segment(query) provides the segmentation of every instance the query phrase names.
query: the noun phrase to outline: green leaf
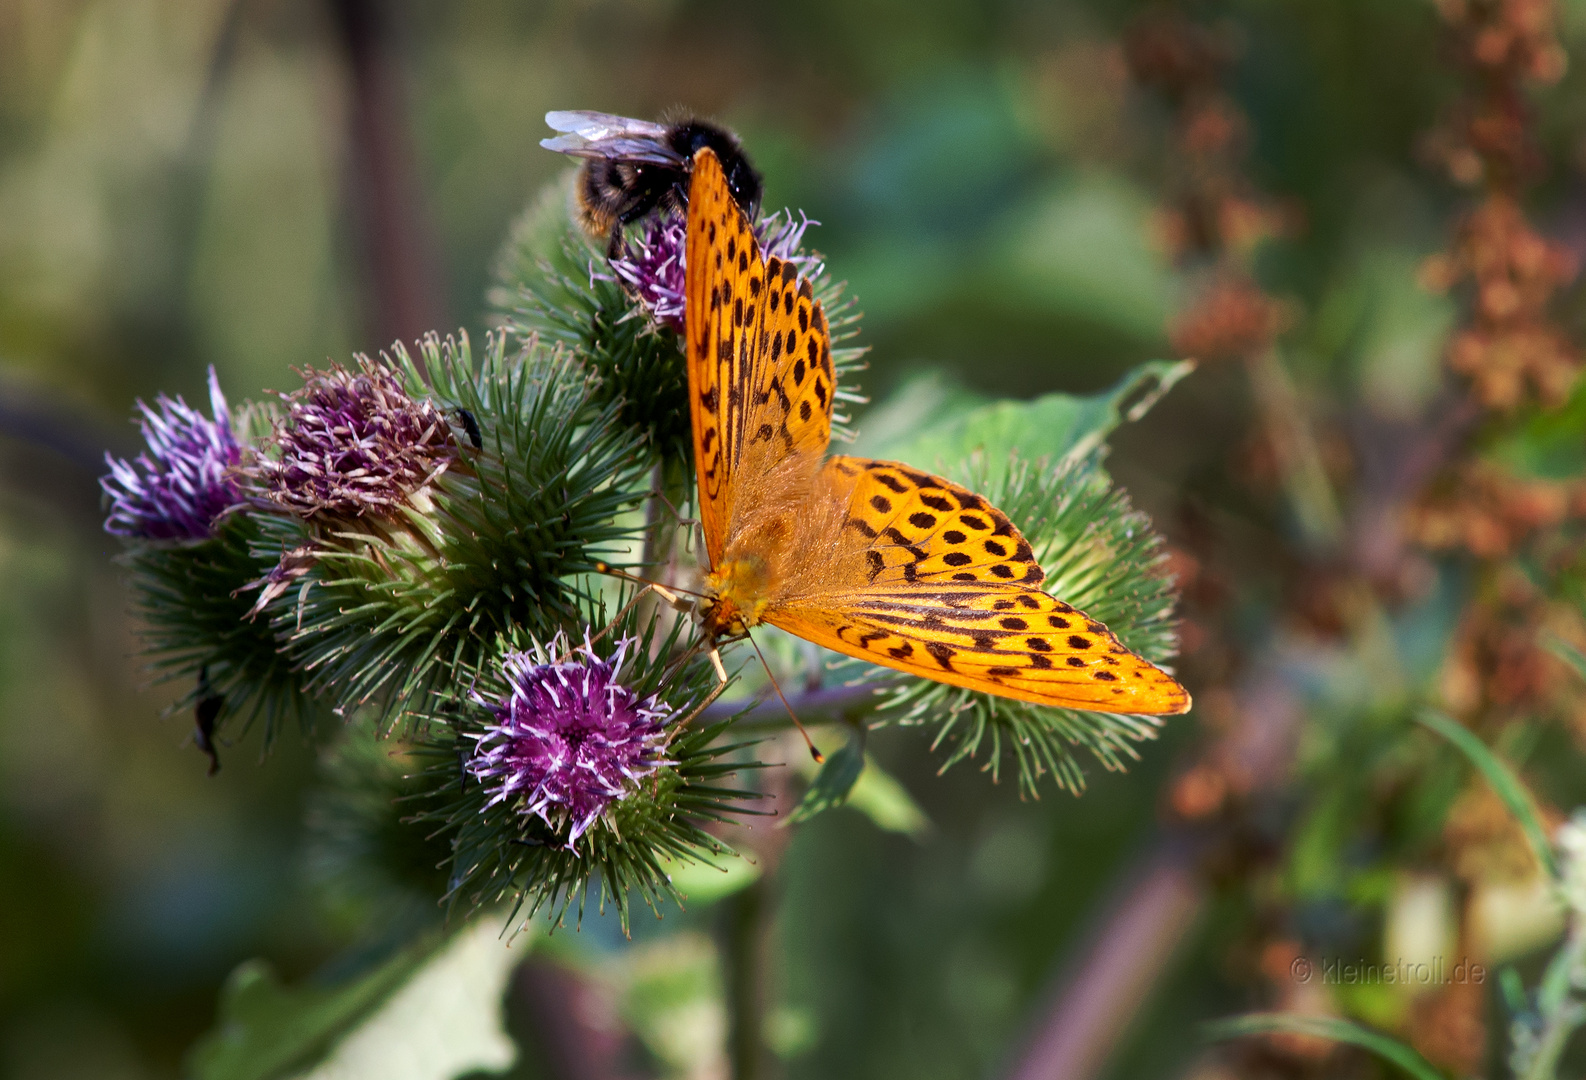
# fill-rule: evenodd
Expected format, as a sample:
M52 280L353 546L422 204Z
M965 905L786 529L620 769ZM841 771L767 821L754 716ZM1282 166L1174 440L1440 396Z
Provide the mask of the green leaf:
M732 852L695 849L688 858L666 856L659 863L675 890L690 903L708 904L738 892L757 880L761 874L761 867Z
M1567 641L1550 631L1544 631L1539 638L1540 643L1550 652L1570 666L1582 679L1586 681L1586 656Z
M989 463L1006 463L1015 451L1025 460L1050 459L1053 464L1085 459L1122 423L1139 419L1174 385L1194 369L1191 361L1154 361L1139 366L1108 391L1088 397L1052 393L1026 402L1001 401L980 407L948 423L912 428L913 433L873 452L927 468L945 469L978 452Z
M1484 456L1505 469L1527 479L1554 480L1572 480L1586 470L1586 380L1578 380L1568 401L1560 408L1538 410L1498 435Z
M1468 758L1484 776L1519 823L1541 865L1555 879L1558 875L1554 853L1541 822L1541 815L1528 790L1509 766L1498 758L1474 733L1450 718L1431 710L1425 710L1416 716L1417 721L1447 739Z
M444 939L438 937L407 949L361 977L339 986L288 988L281 983L272 965L261 959L246 960L230 974L221 992L216 1028L201 1038L189 1054L189 1072L200 1080L266 1080L307 1065L323 1056L331 1044L391 993Z
M864 411L857 435L846 452L863 457L886 457L894 454L894 448L907 444L918 432L933 430L987 404L988 398L965 389L950 376L938 371L926 371L910 377L878 404Z
M832 754L824 763L799 804L786 820L786 824L800 823L847 801L865 766L863 729L861 727L842 748Z
M337 986L284 987L269 964L255 958L236 968L223 988L216 1027L198 1041L189 1054L187 1072L197 1080L272 1080L279 1077L381 1076L385 1080L445 1080L471 1069L500 1069L511 1065L516 1051L502 1028L501 1001L509 971L521 960L527 946L512 948L502 940L499 912L481 917L457 933L431 936L361 977Z
M847 805L869 817L875 825L884 830L901 833L917 839L929 832L931 821L900 782L880 767L873 758L867 755L864 762L864 768L848 796Z
M1316 1037L1358 1046L1376 1054L1418 1080L1446 1080L1443 1074L1411 1047L1388 1036L1347 1020L1340 1018L1277 1013L1258 1013L1222 1020L1206 1025L1204 1032L1208 1040L1219 1041L1255 1035L1288 1034Z

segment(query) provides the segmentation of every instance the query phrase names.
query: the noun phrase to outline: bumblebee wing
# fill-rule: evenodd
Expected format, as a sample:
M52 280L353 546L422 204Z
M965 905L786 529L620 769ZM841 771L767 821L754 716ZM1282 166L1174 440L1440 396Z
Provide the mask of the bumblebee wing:
M554 130L565 133L540 141L544 148L578 157L616 159L676 166L684 163L685 159L665 144L666 128L660 124L591 111L575 110L547 112L546 123Z
M588 110L549 111L545 116L546 124L556 131L575 134L592 141L624 136L660 139L665 136L666 128L660 124Z

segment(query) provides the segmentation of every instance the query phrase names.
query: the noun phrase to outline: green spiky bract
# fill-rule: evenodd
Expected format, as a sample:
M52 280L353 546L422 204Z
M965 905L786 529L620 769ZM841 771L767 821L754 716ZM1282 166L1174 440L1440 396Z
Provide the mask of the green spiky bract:
M262 716L267 742L284 722L308 723L313 705L267 620L247 620L253 594L240 591L270 570L274 560L256 553L263 536L260 521L246 514L234 512L218 523L214 537L194 543L174 544L136 543L120 558L129 567L136 608L144 625L140 632L145 652L151 656L150 667L162 681L180 678L192 680L192 688L172 706L173 711L192 707L199 699L214 694L225 698L215 731L247 728Z
M515 224L498 262L498 284L491 297L506 318L507 331L522 339L538 338L570 349L600 378L595 397L602 405L616 404L622 421L647 433L657 454L686 461L691 438L685 357L676 334L651 322L615 281L598 278L592 272L605 261L571 219L567 185L558 184L548 187Z
M446 842L408 820L412 812L411 800L423 793L422 761L417 760L407 745L377 738L371 718L363 715L346 725L334 743L324 752L319 770L322 783L310 794L306 815L306 869L320 896L334 914L362 928L368 936L408 934L439 919L447 882L444 865L450 853Z
M1125 494L1114 488L1095 453L1082 458L1065 458L1056 466L1013 458L1004 469L988 468L984 459L971 459L955 478L1004 511L1029 541L1047 575L1042 588L1108 626L1125 645L1157 664L1169 660L1176 652L1173 581L1163 573L1162 543L1145 515L1132 510ZM1125 758L1139 758L1133 744L1155 737L1161 718L1103 713L1042 706L920 679L886 678L891 684L882 696L881 717L896 724L936 726L933 745L950 747L943 769L987 749L986 768L996 777L1005 746L1015 757L1021 791L1035 795L1040 777L1049 772L1059 787L1078 794L1086 783L1076 748L1088 750L1109 770L1122 769Z
M755 766L738 760L750 744L725 741L732 719L703 725L694 720L717 686L714 671L688 640L692 632L685 621L672 620L668 630L654 613L643 622L630 610L593 646L598 657L608 658L622 637L638 637L618 678L642 698L655 692L670 714L665 764L616 802L577 840L576 851L567 849L566 822L555 830L539 817L524 814L515 800L491 805L489 792L463 768L492 715L486 702L501 700L509 691L499 658L508 652L528 652L552 663L559 647L520 630L501 635L494 657L468 674L471 698L436 698L423 751L435 762L428 770L437 807L419 816L453 838L449 900L470 909L511 900L514 919L543 911L558 925L576 901L575 918L582 918L592 885L597 887L600 910L612 903L626 932L634 894L658 914L666 897L681 902L663 861L690 862L709 855L731 854L731 849L703 829L703 824L754 811L755 792L728 786L730 775Z
M429 395L453 419L459 459L391 520L311 526L316 562L303 580L272 601L268 612L295 665L309 674L311 687L330 693L345 707L374 702L381 708L386 728L438 686L455 681L458 669L478 666L502 634L519 625L547 638L577 624L582 576L636 532L620 516L642 499L646 455L643 435L618 420L616 406L600 402L595 378L564 352L531 341L509 356L504 335L492 335L477 365L467 339L424 339L417 360L398 347L391 362L407 372L410 393ZM304 534L296 519L276 519L273 550L289 550ZM463 411L478 430L483 447L473 448Z

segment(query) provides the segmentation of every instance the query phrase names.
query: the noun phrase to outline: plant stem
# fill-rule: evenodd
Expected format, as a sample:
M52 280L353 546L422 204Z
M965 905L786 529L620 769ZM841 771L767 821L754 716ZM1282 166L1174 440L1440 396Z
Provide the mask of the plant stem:
M1261 420L1274 442L1293 512L1307 544L1317 551L1335 550L1344 534L1344 521L1333 489L1324 467L1318 441L1298 391L1278 355L1276 346L1265 348L1248 358L1247 368Z
M391 55L393 6L374 0L328 0L327 6L343 47L351 85L351 161L360 172L353 187L358 201L359 224L373 306L373 329L379 341L412 340L442 324L439 275L423 216L423 206L400 71Z
M724 934L728 1020L728 1054L733 1080L758 1080L767 1075L768 1054L764 1041L765 986L767 935L771 897L769 880L764 876L726 901Z
M1572 927L1568 938L1552 961L1544 978L1540 1006L1543 1017L1543 1027L1534 1053L1520 1080L1554 1080L1558 1062L1572 1035L1586 1017L1586 1008L1570 994L1574 974L1586 959L1586 935L1578 925Z

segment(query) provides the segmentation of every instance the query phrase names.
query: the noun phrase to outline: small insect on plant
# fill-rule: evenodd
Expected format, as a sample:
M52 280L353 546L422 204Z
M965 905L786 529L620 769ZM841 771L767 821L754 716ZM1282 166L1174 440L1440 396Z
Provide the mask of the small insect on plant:
M585 159L576 188L582 226L595 238L608 238L608 255L619 252L624 228L659 208L684 212L695 154L708 146L721 164L734 202L752 218L757 214L762 194L762 178L750 163L734 134L712 123L688 116L667 125L590 111L574 110L547 113L546 122L562 135L542 140L543 147Z

